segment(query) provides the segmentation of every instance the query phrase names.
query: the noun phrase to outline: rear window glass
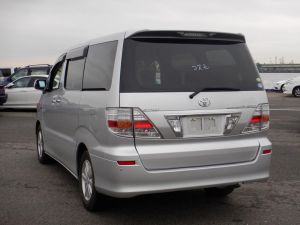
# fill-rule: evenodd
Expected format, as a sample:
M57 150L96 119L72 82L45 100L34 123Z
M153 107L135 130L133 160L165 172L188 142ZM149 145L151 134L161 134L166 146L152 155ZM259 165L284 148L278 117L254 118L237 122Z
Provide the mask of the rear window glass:
M263 90L261 80L251 57L245 44L243 43L228 43L224 42L220 43L187 43L149 42L132 40L128 39L125 43L122 62L121 80L120 87L120 92L191 92L207 88L227 88L238 89L243 91Z

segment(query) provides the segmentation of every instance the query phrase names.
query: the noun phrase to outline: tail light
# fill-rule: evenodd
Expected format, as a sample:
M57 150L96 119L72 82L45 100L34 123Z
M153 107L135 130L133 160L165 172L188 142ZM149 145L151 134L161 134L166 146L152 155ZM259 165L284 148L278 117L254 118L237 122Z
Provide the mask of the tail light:
M142 111L136 108L133 109L134 131L134 136L137 137L156 138L160 138L160 134L151 122L142 112Z
M140 109L136 108L107 108L107 124L110 131L117 135L125 137L132 137L153 138L161 138L159 133L153 124L143 113Z
M245 129L244 129L243 133L256 132L257 132L268 129L269 127L270 114L269 111L269 104L260 104L255 110L251 118L249 123Z
M132 117L132 109L130 108L108 108L107 111L107 123L108 127L111 131L112 132L118 135L126 137L133 137Z

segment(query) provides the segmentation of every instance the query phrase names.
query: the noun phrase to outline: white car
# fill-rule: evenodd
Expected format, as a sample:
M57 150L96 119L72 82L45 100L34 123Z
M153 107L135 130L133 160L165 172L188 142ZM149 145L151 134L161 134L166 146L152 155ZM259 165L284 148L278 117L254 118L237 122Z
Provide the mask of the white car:
M283 87L288 80L280 80L282 81L278 81L273 84L273 89L279 91L283 92Z
M5 86L5 91L8 97L6 103L1 106L1 108L22 108L35 109L42 93L42 91L35 89L34 86L36 80L46 80L48 76L49 75L30 75L32 76L28 76L22 77L9 84Z
M295 96L296 97L300 97L300 77L297 77L293 79L287 81L283 88L283 93L286 94L291 94Z

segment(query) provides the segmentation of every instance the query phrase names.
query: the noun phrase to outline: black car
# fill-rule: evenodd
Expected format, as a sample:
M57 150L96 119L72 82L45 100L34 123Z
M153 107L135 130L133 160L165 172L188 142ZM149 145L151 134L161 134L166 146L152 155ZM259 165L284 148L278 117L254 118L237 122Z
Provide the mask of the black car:
M14 73L8 77L7 76L4 80L0 81L0 85L4 85L5 86L10 83L21 77L33 75L48 75L52 67L52 65L46 64L38 64L36 65L29 65L25 67L23 67L19 69Z
M0 85L0 105L4 104L7 100L7 94L5 94L5 90L4 86Z

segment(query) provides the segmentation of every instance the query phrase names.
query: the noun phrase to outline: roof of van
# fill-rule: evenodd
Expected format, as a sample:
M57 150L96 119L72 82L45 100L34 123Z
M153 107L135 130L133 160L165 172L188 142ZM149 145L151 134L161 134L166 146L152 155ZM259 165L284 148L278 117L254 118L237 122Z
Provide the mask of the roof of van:
M153 38L175 38L196 39L204 39L225 40L229 40L241 42L245 42L245 38L244 35L235 33L214 32L212 31L194 31L172 30L151 30L145 29L143 30L131 30L107 35L79 44L68 49L68 51L72 50L86 46L115 40L130 38L138 39Z

